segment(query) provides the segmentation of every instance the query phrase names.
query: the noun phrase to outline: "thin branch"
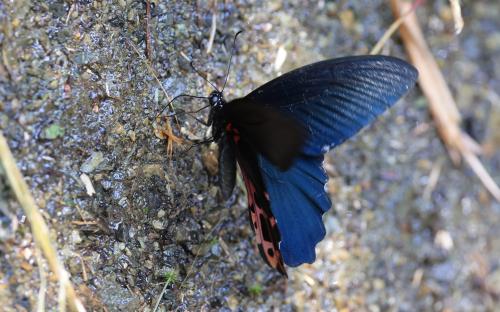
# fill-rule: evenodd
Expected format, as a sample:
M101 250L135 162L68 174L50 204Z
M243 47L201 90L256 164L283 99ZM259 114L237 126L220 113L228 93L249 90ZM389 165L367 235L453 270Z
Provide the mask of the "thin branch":
M217 24L216 23L217 17L216 10L217 6L217 2L216 0L214 4L214 8L212 11L212 21L210 34L208 43L207 44L207 51L206 49L207 54L210 54L213 46L214 38L215 40L216 28Z
M39 248L35 248L35 252L36 260L39 270L40 280L40 288L38 293L37 304L37 312L41 312L45 311L45 297L47 290L47 281L45 269L43 260L41 256L41 252Z
M462 17L460 2L460 0L450 0L450 4L453 17L454 21L455 34L460 34L463 29L464 25L464 21Z
M393 22L376 44L372 49L370 52L370 55L375 55L380 53L384 45L387 41L395 32L400 26L403 22L406 17L416 10L416 8L422 4L423 0L417 0L408 11L400 16L397 20Z
M26 216L30 223L32 232L36 246L41 249L52 271L56 276L65 293L65 297L71 310L74 311L85 311L85 309L77 297L72 284L69 279L69 274L65 269L63 264L57 256L57 251L50 239L49 229L40 213L24 179L17 166L3 133L0 130L0 159L6 173L7 178L13 191L22 207Z
M415 14L413 13L406 18L401 26L401 34L404 44L412 62L419 71L419 84L422 90L429 102L429 109L435 121L437 129L451 156L457 158L461 155L467 162L483 184L497 201L500 201L500 189L481 163L477 156L481 151L479 145L471 138L460 129L460 123L461 117L450 90L447 85L445 79L428 47ZM408 4L399 0L391 0L392 8L396 16L400 16L402 12L406 12L409 8Z
M146 41L145 39L146 45L146 58L150 61L152 57L151 44L150 24L151 14L151 5L150 0L146 0L146 18L145 22L146 32Z

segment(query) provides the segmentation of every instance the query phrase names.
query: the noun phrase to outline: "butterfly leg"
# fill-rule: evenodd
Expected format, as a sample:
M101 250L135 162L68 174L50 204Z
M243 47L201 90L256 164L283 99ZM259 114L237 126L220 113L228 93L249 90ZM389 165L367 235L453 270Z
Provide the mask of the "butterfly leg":
M210 121L205 121L197 117L192 115L197 113L204 109L205 109L211 105L207 105L209 106L205 106L197 110L193 111L185 111L181 109L180 109L175 112L171 113L166 117L174 117L182 115L186 115L194 119L198 122L205 126L209 126L210 125Z
M204 140L198 141L200 140L190 140L188 139L189 141L193 143L193 146L203 145L204 144L208 144L213 142L216 140L212 137Z
M181 116L182 115L186 114L191 116L191 114L196 114L205 109L211 106L210 105L209 103L208 105L204 106L201 108L196 110L190 111L186 111L182 109L179 109L174 112L168 114L167 117Z
M201 124L207 127L211 125L209 121L206 121L192 115L188 115L190 114L187 115L191 117Z
M207 139L200 141L188 139L185 139L189 141L192 143L190 147L182 153L186 153L188 152L193 148L200 145L207 144L211 143L215 141L213 138L208 138L210 139Z
M172 99L172 100L168 102L166 106L156 115L155 119L159 117L163 112L171 106L171 102L172 103L179 98L184 97L195 98L202 99L206 99L209 97L202 96L198 96L186 94L181 94L176 96ZM175 116L178 114L176 113L175 112L168 116L171 117ZM197 112L210 106L206 106L199 110L195 112ZM180 111L184 113L185 113L185 111L181 110Z

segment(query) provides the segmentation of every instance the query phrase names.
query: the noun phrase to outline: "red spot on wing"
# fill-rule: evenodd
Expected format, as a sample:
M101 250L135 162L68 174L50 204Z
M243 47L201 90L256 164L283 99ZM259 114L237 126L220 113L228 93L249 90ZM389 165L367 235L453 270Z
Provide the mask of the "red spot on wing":
M226 127L226 132L230 134L232 136L235 143L236 143L237 145L240 140L240 135L239 130L233 127L232 124L233 123L228 123Z
M286 269L279 248L279 243L281 239L276 219L274 217L270 208L269 196L265 190L265 187L259 172L253 172L249 173L250 170L259 170L257 166L249 161L254 155L246 155L239 150L240 146L245 144L241 141L240 133L237 128L233 127L232 123L228 123L225 129L227 134L231 136L237 148L237 160L240 167L247 191L248 202L250 222L256 236L256 244L260 254L267 264L278 271L285 276L287 276Z
M253 183L242 170L243 174L243 178L247 189L247 193L250 219L251 225L256 235L256 243L259 251L262 257L268 265L277 270L283 275L287 276L282 257L279 248L280 237L276 220L270 211L268 197L267 193L258 194ZM256 196L262 196L265 202L264 205L256 200Z

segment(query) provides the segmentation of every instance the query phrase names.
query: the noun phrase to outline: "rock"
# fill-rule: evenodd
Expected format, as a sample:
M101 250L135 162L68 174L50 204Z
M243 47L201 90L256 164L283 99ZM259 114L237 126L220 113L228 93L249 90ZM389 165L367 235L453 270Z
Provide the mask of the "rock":
M71 240L73 244L78 244L82 242L82 239L78 230L75 230L71 231Z
M162 221L158 220L153 220L152 225L154 229L158 230L162 230L166 227L164 227L164 223Z
M85 173L89 173L93 172L96 168L104 162L104 156L102 152L93 152L89 158L81 165L80 170L81 171Z
M440 282L444 282L448 283L454 280L456 275L457 271L453 264L450 261L434 265L431 270L431 276Z
M141 299L133 293L128 290L127 288L123 287L116 282L116 278L113 273L105 277L101 285L95 293L99 296L102 303L107 307L112 307L114 311L139 311L141 308Z
M165 180L166 174L161 165L159 164L145 164L142 169L143 171L143 173L146 177L157 176Z
M434 243L438 246L447 251L451 250L452 249L454 244L451 235L448 231L440 230L436 233Z

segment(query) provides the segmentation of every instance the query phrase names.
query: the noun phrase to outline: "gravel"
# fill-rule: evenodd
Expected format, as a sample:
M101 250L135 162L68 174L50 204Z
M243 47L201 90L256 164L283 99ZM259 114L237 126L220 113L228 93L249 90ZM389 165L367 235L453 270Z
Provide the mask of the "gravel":
M171 97L181 93L207 95L212 89L190 67L183 55L193 60L197 69L218 85L222 84L234 34L242 28L225 92L227 99L242 96L266 81L293 68L325 58L368 53L393 20L386 1L218 1L215 8L208 2L154 1L150 25L153 56L150 62L160 83L145 64L145 2L139 1L47 1L0 2L0 44L2 51L0 66L0 126L43 214L79 294L88 310L127 311L152 311L159 298L160 311L270 311L493 311L499 309L500 203L494 202L467 166L453 167L429 117L425 98L417 88L368 129L327 155L333 209L323 217L328 230L326 239L318 245L316 263L289 270L288 281L265 265L254 247L241 180L231 201L223 202L213 174L213 164L205 165L213 152L207 147L174 146L174 155L168 158L165 140L155 136L156 116L168 103L163 87ZM425 34L464 115L464 128L485 147L484 163L496 181L500 182L499 98L500 88L500 7L495 0L464 3L465 29L455 36L447 0L429 2L418 10ZM46 263L36 261L38 253L23 212L14 198L0 166L0 299L6 312L36 310L41 271L47 273ZM177 136L205 138L207 129L187 116L179 116L182 134L173 123ZM58 285L48 276L46 309L56 310ZM397 35L387 42L383 53L406 58ZM173 103L177 109L192 110L203 107L203 101L183 99ZM206 51L214 9L217 13L217 30L211 54ZM79 177L87 173L97 194L89 196ZM428 189L429 175L438 165L441 171L436 187ZM206 109L196 116L206 119Z

